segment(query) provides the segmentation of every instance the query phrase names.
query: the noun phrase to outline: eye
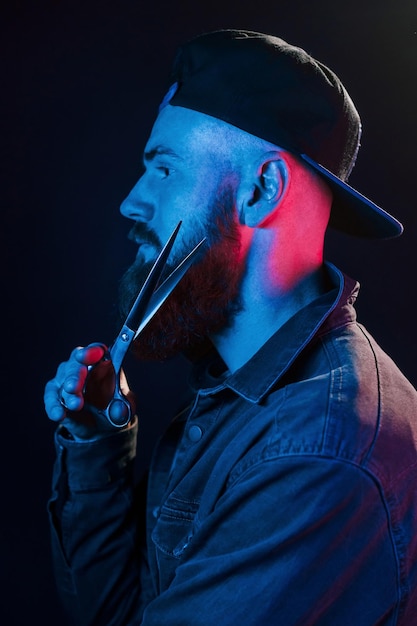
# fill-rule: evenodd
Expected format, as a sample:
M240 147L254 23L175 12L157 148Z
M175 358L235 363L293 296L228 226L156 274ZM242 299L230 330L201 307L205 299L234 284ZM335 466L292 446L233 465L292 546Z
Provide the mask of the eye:
M156 169L164 176L162 177L167 177L171 174L171 170L169 167L165 166L158 166Z

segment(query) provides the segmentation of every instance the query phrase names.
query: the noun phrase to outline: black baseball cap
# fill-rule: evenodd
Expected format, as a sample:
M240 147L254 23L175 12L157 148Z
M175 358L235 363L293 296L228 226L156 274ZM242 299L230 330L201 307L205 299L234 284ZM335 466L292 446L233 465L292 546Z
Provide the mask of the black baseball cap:
M335 73L301 49L275 36L244 30L227 29L199 35L178 49L170 78L171 86L162 102L195 110L219 119L289 151L297 155L326 179L334 196L329 226L352 235L371 238L389 238L399 236L403 230L402 223L346 183L355 163L360 143L361 125L359 115L348 93Z

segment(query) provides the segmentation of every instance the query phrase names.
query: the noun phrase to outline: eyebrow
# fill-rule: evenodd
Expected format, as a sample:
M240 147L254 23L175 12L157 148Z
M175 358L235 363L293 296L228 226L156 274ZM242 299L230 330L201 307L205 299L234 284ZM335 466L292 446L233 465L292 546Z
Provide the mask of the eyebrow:
M143 157L144 162L150 162L158 156L168 156L174 159L179 160L184 160L180 156L171 149L163 145L159 145L151 150L145 151Z

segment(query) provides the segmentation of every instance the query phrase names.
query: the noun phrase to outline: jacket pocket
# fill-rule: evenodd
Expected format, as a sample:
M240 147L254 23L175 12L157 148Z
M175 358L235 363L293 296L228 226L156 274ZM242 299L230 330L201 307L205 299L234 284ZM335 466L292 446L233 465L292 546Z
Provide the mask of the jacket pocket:
M199 507L199 502L187 500L172 493L160 509L156 524L152 533L152 539L156 548L160 550L165 554L176 558L180 558L190 541L193 533L193 523Z
M157 585L160 593L169 587L175 576L175 572L184 553L193 536L194 520L199 507L199 503L181 498L172 493L160 509L156 523L151 535L155 553L155 557L158 570L158 581Z

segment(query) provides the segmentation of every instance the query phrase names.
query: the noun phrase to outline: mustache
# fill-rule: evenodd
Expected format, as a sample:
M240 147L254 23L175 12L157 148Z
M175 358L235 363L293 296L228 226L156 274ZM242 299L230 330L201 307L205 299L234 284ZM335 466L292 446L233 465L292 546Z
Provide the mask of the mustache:
M150 244L158 249L162 249L162 243L159 238L153 230L149 228L147 224L142 222L135 222L128 234L128 239L138 244Z

